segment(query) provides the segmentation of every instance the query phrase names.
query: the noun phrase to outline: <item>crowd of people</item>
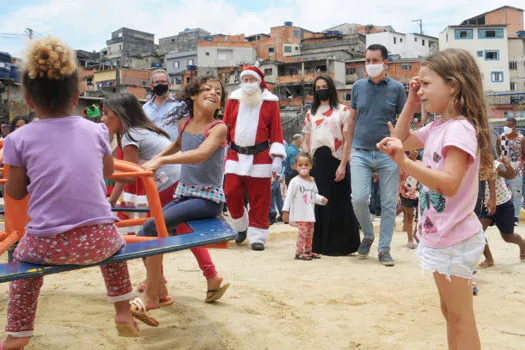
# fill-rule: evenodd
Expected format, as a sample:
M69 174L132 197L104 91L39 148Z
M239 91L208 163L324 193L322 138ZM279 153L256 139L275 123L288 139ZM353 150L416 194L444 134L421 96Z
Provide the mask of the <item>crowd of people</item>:
M253 65L242 69L240 87L228 96L220 79L205 76L188 84L181 95L171 95L169 75L162 69L151 72L151 87L155 95L143 107L132 94L122 93L107 97L102 106L89 106L80 117L74 114L79 98L75 53L56 38L33 40L22 75L26 102L38 119L15 131L28 121L13 121L11 134L4 139L4 162L11 170L6 186L7 195L19 200L29 194L29 223L14 253L14 260L45 264L93 264L109 258L126 243L114 225L118 219L110 210L120 201L137 206L145 192L135 178L121 178L107 190L106 180L114 171L114 157L133 162L153 172L169 235L182 234L180 226L189 220L218 217L225 205L239 244L246 240L253 251L265 251L271 223L279 219L299 229L294 259L305 261L355 253L366 259L375 240L371 212L381 218L377 257L384 266L394 266L391 244L397 213L403 212L408 247L416 250L422 268L433 272L447 328L449 349L480 349L480 342L475 321L470 280L483 251L486 258L481 267L490 267L494 262L483 230L495 223L505 241L518 245L521 259L525 261L525 242L514 230L514 221L519 222L525 137L516 132L516 120L507 120L505 133L498 138L497 157L493 157L481 75L475 60L463 49L447 49L424 60L419 75L411 80L407 97L402 84L387 76L388 50L382 45L370 45L366 52L367 77L354 83L350 107L341 104L332 77L322 74L313 81L313 101L302 128L285 147L277 97L268 90L262 71ZM109 301L115 304L115 325L120 336L133 337L141 336L135 318L150 326L159 326L151 311L173 303L165 283L163 258L159 255L144 259L146 277L137 288L144 293L135 299L126 262L101 265ZM7 311L6 339L1 346L5 350L25 347L31 338L42 277L11 281ZM229 286L218 273L207 248L191 249L208 283L204 301L210 303L222 298ZM416 130L413 126L413 118L421 105L439 118ZM155 219L149 219L136 235L157 236Z

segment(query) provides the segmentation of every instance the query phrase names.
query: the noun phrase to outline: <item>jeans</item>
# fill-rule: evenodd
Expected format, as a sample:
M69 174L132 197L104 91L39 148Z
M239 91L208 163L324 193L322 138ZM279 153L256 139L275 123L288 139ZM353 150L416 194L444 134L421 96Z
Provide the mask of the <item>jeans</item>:
M278 211L281 217L283 214L283 200L282 196L280 183L275 184L272 184L271 203L270 210L270 214L272 215L276 215Z
M520 176L516 176L514 179L506 180L507 185L509 186L512 193L512 198L514 205L514 217L518 219L519 221L522 199L523 178Z
M372 182L371 187L370 206L369 204L370 213L376 216L380 216L381 214L381 205L380 194L379 183L378 181L376 182Z
M363 231L364 238L374 240L373 226L370 215L369 208L369 201L371 193L372 175L374 171L378 172L379 178L381 209L380 234L378 250L379 248L379 252L389 251L393 233L395 222L398 188L399 184L399 169L396 163L385 154L378 150L370 150L352 149L350 166L351 170L352 202L355 214L360 224Z

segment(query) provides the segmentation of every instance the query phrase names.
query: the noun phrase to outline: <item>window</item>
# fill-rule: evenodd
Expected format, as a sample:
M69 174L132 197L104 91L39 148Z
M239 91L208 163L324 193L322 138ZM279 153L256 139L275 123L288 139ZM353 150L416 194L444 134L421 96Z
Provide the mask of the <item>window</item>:
M473 29L456 29L454 30L455 40L473 39Z
M510 90L512 91L516 91L516 84L515 82L511 82L510 85Z
M297 45L295 48L295 51L298 51L299 47Z
M123 33L121 32L119 32L118 35L119 38L122 37Z
M422 46L425 46L425 41L426 40L422 39Z
M179 61L174 61L173 64L173 68L179 68Z
M393 37L393 43L396 44L396 42L397 38L395 37Z
M401 70L412 70L412 68L411 64L401 64Z
M268 49L269 53L269 56L272 57L274 53L274 47L273 49L272 47Z
M208 52L205 53L206 56L210 56L210 53Z
M297 68L290 68L290 75L298 75L298 73L299 73Z
M482 57L480 58L484 57L484 54L482 50L478 50L477 53L477 57Z
M414 37L414 41L417 42L417 37Z
M345 101L351 101L351 92L344 92L346 93L342 93L342 100Z
M479 28L478 31L478 38L481 39L498 39L504 38L504 32L503 28Z
M403 86L406 94L407 93L408 95L409 89L409 83L403 82Z
M290 46L284 46L284 53L292 53L292 47Z
M485 60L488 61L498 61L499 59L499 50L485 50Z
M348 67L350 68L346 68L346 75L351 75L356 73L356 71L355 67Z
M268 76L268 75L272 75L273 73L273 69L271 68L267 68L265 69L264 70L264 74Z
M293 34L294 34L295 37L300 37L301 35L301 34L300 30L294 30Z
M517 62L515 61L510 61L509 64L509 69L512 70L517 70Z
M194 65L194 59L189 59L188 61L188 65Z
M403 38L399 38L400 43L404 42L403 41Z
M512 111L504 111L504 118L514 117L514 112Z
M504 81L504 77L503 72L491 72L491 82L502 82Z

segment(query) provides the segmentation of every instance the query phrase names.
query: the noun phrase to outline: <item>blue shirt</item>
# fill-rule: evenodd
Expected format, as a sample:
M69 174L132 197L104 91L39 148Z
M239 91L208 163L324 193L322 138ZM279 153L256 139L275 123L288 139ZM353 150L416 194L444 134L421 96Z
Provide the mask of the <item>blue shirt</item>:
M384 138L390 135L387 122L391 121L394 125L396 121L396 115L400 114L406 101L406 95L402 84L388 77L388 74L385 79L376 84L369 79L361 79L354 83L352 90L351 107L357 111L357 119L355 125L354 136L352 144L352 148L356 148L372 150L376 149L376 144Z
M286 160L285 169L284 171L285 175L290 176L292 177L297 175L299 173L290 167L295 164L295 160L296 156L300 153L299 147L298 149L293 143L291 143L286 150Z
M170 141L174 142L178 137L178 121L187 116L187 110L185 102L175 98L171 93L164 101L158 109L154 102L155 96L143 106L143 110L148 117L155 125L168 133L170 137Z

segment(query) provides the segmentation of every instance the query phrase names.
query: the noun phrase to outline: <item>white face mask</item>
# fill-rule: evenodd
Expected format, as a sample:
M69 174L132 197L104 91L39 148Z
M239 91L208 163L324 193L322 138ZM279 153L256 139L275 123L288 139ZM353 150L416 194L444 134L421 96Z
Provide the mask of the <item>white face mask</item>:
M505 126L504 129L504 133L507 134L507 135L512 133L513 132L513 128L512 128Z
M370 76L368 77L374 78L380 75L383 71L383 64L381 63L379 64L369 64L365 66L366 68L367 74Z
M249 83L245 82L241 82L240 86L246 94L251 95L257 92L258 89L260 89L260 83L258 82Z

